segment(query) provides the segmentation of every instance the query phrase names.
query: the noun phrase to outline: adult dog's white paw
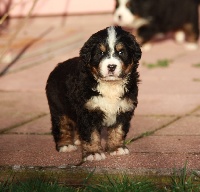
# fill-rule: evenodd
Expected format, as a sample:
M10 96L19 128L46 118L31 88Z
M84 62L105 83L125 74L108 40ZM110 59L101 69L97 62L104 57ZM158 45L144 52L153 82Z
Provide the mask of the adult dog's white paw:
M100 161L106 159L106 157L104 153L95 153L94 155L92 154L88 156L83 159L85 161Z
M185 33L182 31L177 31L176 33L175 31L174 37L176 42L179 43L183 43L185 40Z
M129 150L127 148L123 148L121 147L116 150L112 152L110 152L110 155L114 156L115 155L125 155L129 154Z
M77 147L74 145L66 145L68 146L64 146L60 147L59 152L71 152L77 150Z
M198 49L198 44L196 43L186 43L185 46L186 49L190 51L193 51Z
M151 50L152 46L152 44L151 43L147 43L141 46L143 47L142 48L141 47L142 51L148 52L147 51Z

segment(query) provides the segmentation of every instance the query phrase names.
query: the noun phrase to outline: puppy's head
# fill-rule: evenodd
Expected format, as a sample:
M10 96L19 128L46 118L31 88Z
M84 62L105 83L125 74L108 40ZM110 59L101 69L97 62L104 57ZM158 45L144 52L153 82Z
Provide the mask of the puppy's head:
M132 70L136 70L138 66L138 62L141 57L141 50L139 45L136 41L133 35L125 31L120 27L113 27L113 26L102 30L92 35L84 45L80 51L80 56L84 62L90 70L95 78L108 81L116 80L120 80L126 77L130 74Z
M115 24L125 27L133 28L137 29L142 26L145 25L149 24L152 19L153 19L152 14L152 10L155 9L153 3L152 5L152 1L138 0L116 0L116 8L113 15L113 19Z
M132 25L134 19L133 15L131 11L131 1L129 0L116 0L116 4L115 9L113 16L113 20L115 24L122 26L127 27Z

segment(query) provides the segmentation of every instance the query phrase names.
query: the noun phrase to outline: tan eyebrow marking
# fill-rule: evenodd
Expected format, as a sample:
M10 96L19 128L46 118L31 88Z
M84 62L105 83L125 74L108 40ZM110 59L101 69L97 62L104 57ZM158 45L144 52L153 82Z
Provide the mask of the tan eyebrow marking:
M125 46L121 43L118 43L116 46L116 50L119 51L123 49L124 47Z
M100 49L102 52L106 52L106 49L105 45L101 44L100 45Z

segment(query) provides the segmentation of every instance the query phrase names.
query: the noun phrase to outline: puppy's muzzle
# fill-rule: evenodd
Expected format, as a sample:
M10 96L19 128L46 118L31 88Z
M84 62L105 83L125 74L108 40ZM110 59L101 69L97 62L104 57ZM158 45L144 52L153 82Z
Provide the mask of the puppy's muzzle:
M109 73L113 73L115 70L117 66L118 65L113 64L110 64L106 67L108 67L108 71Z

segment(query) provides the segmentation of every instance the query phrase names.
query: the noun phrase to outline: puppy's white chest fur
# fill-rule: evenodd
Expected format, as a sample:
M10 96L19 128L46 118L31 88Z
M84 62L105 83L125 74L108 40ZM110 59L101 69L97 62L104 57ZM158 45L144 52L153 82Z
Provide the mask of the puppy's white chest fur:
M96 89L100 94L100 96L95 96L88 100L88 101L85 105L86 109L92 110L99 109L103 111L105 115L103 123L104 126L110 126L116 123L116 117L118 113L128 111L134 108L134 106L133 102L129 99L123 98L125 99L120 98L124 95L125 89L125 82L109 81L99 81L99 83Z

